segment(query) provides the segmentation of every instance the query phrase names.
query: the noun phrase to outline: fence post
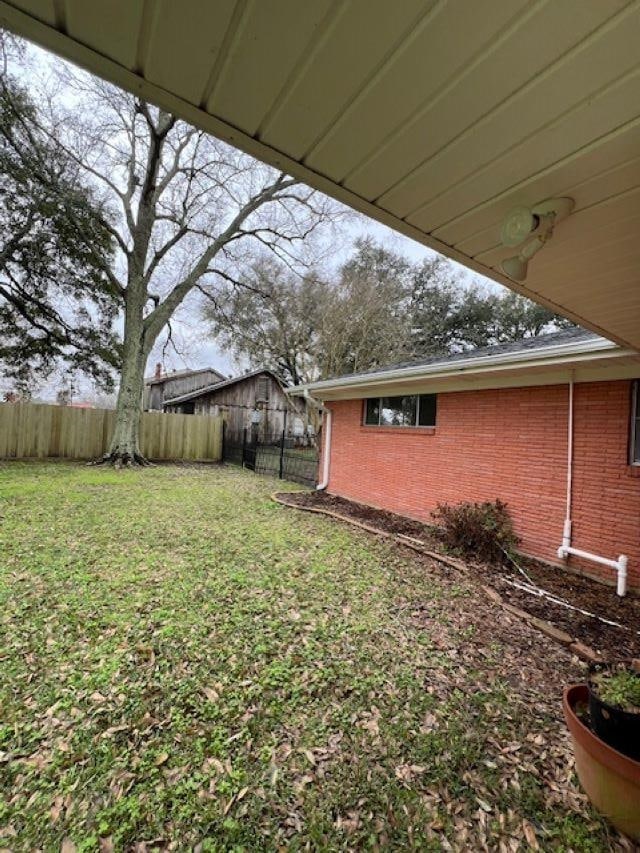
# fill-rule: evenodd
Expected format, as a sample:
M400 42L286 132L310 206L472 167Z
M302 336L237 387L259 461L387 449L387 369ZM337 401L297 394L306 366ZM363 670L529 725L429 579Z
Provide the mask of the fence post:
M246 457L247 429L246 426L243 430L243 434L242 455L242 461L241 465L244 469Z
M285 435L285 430L283 429L281 437L280 446L279 474L279 479L282 480L283 478L283 461L284 457Z

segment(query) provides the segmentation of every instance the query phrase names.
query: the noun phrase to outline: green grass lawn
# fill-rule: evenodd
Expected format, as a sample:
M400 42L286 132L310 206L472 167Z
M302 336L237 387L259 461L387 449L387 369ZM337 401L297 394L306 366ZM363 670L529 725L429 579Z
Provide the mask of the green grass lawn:
M236 469L167 467L121 472L70 464L0 463L0 850L187 850L212 851L388 849L616 850L618 842L589 808L573 781L568 740L560 717L559 694L564 682L576 676L575 664L547 639L529 632L489 603L461 576L319 516L287 510L268 499L275 482Z

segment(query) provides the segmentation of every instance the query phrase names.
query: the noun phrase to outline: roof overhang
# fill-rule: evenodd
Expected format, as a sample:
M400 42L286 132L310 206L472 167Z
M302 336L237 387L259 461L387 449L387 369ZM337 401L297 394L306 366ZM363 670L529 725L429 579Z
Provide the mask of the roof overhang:
M637 378L640 374L640 354L630 349L624 349L602 339L596 339L592 342L548 347L543 352L532 354L530 350L500 355L443 361L426 365L416 365L344 377L296 386L288 393L308 395L323 401L394 395L559 384L567 382L571 378L577 382L598 381Z
M640 348L640 9L639 0L523 0L471 2L464 0L358 0L354 2L226 0L174 3L151 0L0 0L0 24L145 98L385 224L625 346ZM558 227L551 243L531 262L527 281L517 284L500 273L500 261L514 252L499 245L499 225L510 208L561 194L575 198L575 212Z

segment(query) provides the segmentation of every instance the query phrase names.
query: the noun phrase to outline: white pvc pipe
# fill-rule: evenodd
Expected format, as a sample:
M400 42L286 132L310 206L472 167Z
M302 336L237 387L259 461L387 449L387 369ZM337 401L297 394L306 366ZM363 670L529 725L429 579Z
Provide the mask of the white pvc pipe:
M628 557L625 555L620 555L618 559L617 576L617 595L621 597L625 596L626 592Z
M325 430L323 446L323 474L322 481L316 486L316 490L320 491L327 488L329 481L331 446L332 414L331 409L326 409L325 422Z
M558 550L558 557L563 560L570 555L576 556L614 569L617 573L617 595L622 597L626 594L626 590L628 559L627 555L622 554L615 560L608 559L592 553L563 544Z
M568 407L567 450L566 503L565 519L563 529L563 536L562 543L563 547L570 547L571 543L571 537L572 523L571 519L572 503L573 459L573 437L574 429L573 425L574 417L574 374L572 370L568 387L569 392Z
M626 555L620 555L617 560L612 560L572 547L571 543L572 535L572 522L571 518L572 506L574 414L574 374L572 370L569 383L567 450L566 506L565 519L563 527L562 543L557 552L559 558L563 560L572 555L613 568L617 571L617 594L622 598L626 593L627 571L628 559Z

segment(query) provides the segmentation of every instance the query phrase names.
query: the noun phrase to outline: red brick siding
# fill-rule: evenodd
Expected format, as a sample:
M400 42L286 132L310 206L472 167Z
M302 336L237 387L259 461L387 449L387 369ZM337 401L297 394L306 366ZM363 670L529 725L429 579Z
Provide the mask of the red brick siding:
M408 430L362 426L362 399L328 403L333 413L332 441L329 492L427 521L438 502L503 499L509 504L525 552L556 562L565 516L568 388L564 385L530 388L472 391L439 394L436 430ZM576 384L574 399L574 428L573 545L614 559L621 552L630 556L630 584L640 589L640 470L627 465L630 398L629 381ZM573 566L612 581L612 570L573 560Z

